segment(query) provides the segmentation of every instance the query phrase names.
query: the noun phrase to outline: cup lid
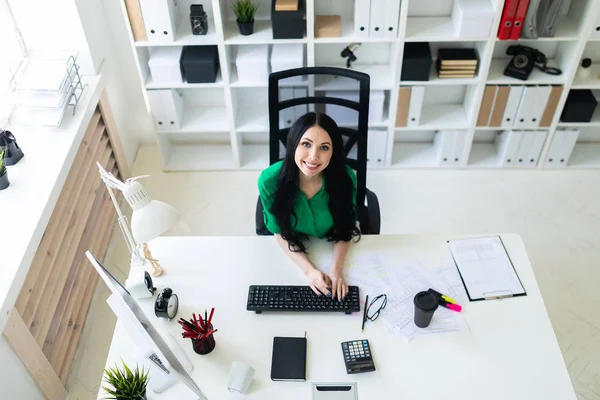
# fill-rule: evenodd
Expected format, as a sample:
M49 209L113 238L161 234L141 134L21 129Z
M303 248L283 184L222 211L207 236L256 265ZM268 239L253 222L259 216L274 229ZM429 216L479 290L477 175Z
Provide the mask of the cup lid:
M424 311L433 311L437 309L439 304L437 299L431 292L423 291L416 294L414 298L414 305Z

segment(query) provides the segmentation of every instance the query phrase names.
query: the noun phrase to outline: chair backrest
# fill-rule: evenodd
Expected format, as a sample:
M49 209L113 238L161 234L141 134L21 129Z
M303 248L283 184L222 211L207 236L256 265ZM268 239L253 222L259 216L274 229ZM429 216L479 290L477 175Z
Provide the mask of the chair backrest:
M367 152L368 118L369 110L370 78L367 74L343 68L329 67L306 67L271 73L269 77L268 99L269 103L269 156L271 165L280 160L279 153L279 142L286 146L289 128L279 129L280 111L290 107L307 104L331 104L349 108L358 112L358 129L340 127L341 134L347 137L344 148L348 165L356 171L357 177L357 205L361 206L365 204L366 182ZM339 76L356 80L359 85L359 102L340 98L328 97L308 97L279 101L279 81L287 78L308 75L328 75ZM349 158L349 154L354 145L358 146L356 158Z

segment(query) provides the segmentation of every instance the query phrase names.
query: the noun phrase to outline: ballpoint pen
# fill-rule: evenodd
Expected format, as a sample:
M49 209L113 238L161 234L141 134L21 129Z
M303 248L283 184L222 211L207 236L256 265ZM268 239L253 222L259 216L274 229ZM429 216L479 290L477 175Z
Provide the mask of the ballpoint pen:
M365 301L363 316L361 331L362 332L364 332L364 328L365 322L367 318L367 316L368 300L369 296L367 294Z

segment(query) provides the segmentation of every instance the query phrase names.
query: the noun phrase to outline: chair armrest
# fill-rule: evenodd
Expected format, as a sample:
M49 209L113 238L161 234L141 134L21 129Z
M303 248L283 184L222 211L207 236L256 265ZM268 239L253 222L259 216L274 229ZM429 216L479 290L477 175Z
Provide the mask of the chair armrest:
M367 205L367 209L369 224L369 229L368 234L380 234L381 220L380 208L378 199L375 193L371 191L367 188L365 188L366 201Z
M256 210L255 215L255 224L256 234L260 236L269 235L273 235L266 227L264 220L263 206L259 195L257 202Z

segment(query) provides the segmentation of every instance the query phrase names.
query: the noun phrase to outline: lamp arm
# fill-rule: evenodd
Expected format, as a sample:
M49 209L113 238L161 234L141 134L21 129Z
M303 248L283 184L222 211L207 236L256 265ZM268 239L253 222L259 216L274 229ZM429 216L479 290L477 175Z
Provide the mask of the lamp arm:
M125 240L126 244L131 255L131 259L132 263L139 264L144 264L144 256L140 253L141 249L136 243L131 233L131 230L128 223L127 218L122 212L114 194L112 186L106 181L103 176L103 180L106 186L118 216L118 223Z

